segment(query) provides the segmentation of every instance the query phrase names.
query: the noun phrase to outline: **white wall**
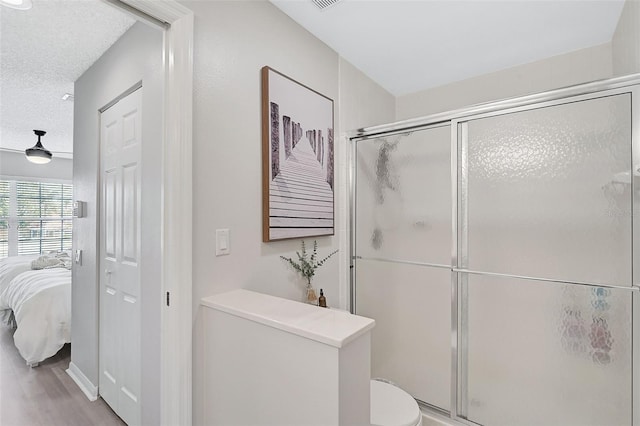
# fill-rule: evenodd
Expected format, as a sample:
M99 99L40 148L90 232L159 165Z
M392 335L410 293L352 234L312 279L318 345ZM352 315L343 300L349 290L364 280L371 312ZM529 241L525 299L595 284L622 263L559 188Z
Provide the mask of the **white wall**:
M336 135L346 130L341 121L348 112L342 113L340 87L344 88L349 109L361 115L350 119L348 125L355 127L393 118L393 97L373 83L363 87L340 82L339 56L269 3L265 1L234 2L185 2L194 11L196 19L195 52L194 187L194 301L196 310L201 297L232 288L243 287L297 300L302 298L303 284L278 256L293 254L300 246L300 240L261 243L261 153L260 68L268 65L334 100ZM332 259L318 271L314 284L325 289L330 305L338 306L338 262ZM230 228L231 255L215 258L212 242L216 228ZM339 248L338 236L317 238L320 252L324 253ZM346 78L366 78L354 69ZM358 110L376 111L368 116ZM340 207L336 193L336 211ZM389 103L381 108L380 101ZM338 218L337 228L343 225ZM344 160L338 159L338 168Z
M403 96L397 98L396 120L402 120L447 111L476 104L541 92L586 82L612 77L611 42L601 45L576 51L496 72Z
M98 279L99 227L97 212L99 208L99 110L141 80L143 87L142 114L142 212L141 281L142 339L142 424L159 424L160 385L160 311L161 305L160 270L158 263L160 258L161 178L161 153L159 148L162 140L162 107L163 93L162 32L137 22L87 71L75 82L74 131L74 198L87 202L87 217L74 220L73 248L83 250L83 266L74 265L73 274L72 309L73 315L71 360L94 385L99 385L98 357L99 283Z
M612 44L612 48L613 71L614 75L623 75L640 72L640 0L627 0L623 9L621 17L613 37Z
M541 92L592 81L640 72L640 0L627 0L611 42L496 72L434 88L398 97L396 101L396 120L408 119L464 107L476 104Z
M321 256L340 247L340 253L319 269L314 279L314 286L324 288L330 306L346 306L346 258L348 254L341 234L346 228L346 213L344 139L340 134L352 128L394 120L394 98L340 58L336 53L294 22L268 1L251 1L183 2L195 13L193 189L194 196L193 277L194 315L197 319L194 334L194 419L197 424L203 407L199 350L202 336L199 321L199 302L202 297L236 288L244 288L295 300L302 300L304 282L278 257L295 255L300 246L300 240L262 243L261 122L261 102L260 69L267 65L333 99L336 141L336 236L317 238ZM216 228L229 228L231 255L215 257L214 238Z
M71 181L73 174L73 163L72 159L55 157L55 153L51 162L44 164L36 164L28 161L24 153L0 150L0 175L4 177L36 179L50 179Z
M192 2L184 3L195 12L193 191L194 206L193 267L195 313L200 298L223 290L242 287L282 297L302 300L302 283L279 257L300 249L300 240L261 243L262 221L260 70L266 64L334 100L336 130L340 128L338 97L338 55L265 1L222 2ZM329 303L335 305L338 288L337 277L338 263L332 259L315 275L314 284L325 288ZM216 228L229 228L231 255L215 258L213 239ZM336 237L317 238L320 252L325 253L338 248Z

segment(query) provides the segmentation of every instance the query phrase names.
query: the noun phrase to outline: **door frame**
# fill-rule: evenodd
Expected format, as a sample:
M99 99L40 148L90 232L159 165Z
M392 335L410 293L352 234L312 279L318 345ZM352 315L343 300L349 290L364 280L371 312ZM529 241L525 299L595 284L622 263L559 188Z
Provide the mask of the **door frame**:
M192 225L192 137L193 73L193 41L194 19L192 11L174 0L102 0L163 29L164 104L161 182L162 205L161 220L161 278L162 298L156 302L162 304L160 324L161 338L161 396L160 417L162 425L192 425ZM170 305L166 302L170 293Z

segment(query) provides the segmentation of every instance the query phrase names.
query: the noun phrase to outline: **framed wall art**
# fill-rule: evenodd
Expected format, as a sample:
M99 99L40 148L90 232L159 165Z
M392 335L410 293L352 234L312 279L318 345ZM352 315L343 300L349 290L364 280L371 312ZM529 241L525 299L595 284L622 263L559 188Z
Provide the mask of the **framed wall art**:
M262 147L263 169L263 242L286 239L334 235L334 137L333 100L265 65L262 69Z

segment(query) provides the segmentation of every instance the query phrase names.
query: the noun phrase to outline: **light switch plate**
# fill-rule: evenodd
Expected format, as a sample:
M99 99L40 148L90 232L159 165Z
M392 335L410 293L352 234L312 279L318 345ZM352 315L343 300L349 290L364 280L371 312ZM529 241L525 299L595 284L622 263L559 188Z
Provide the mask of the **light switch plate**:
M74 258L75 256L75 263L79 265L83 264L82 263L82 250L78 249L75 251Z
M216 256L226 255L230 254L230 246L229 229L216 229Z

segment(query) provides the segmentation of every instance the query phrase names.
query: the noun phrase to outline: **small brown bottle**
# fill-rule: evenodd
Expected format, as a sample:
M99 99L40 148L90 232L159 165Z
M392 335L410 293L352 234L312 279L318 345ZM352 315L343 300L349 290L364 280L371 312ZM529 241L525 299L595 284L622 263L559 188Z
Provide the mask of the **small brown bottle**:
M323 289L320 289L320 296L318 300L318 306L326 308L327 307L326 303L326 299L323 293Z

